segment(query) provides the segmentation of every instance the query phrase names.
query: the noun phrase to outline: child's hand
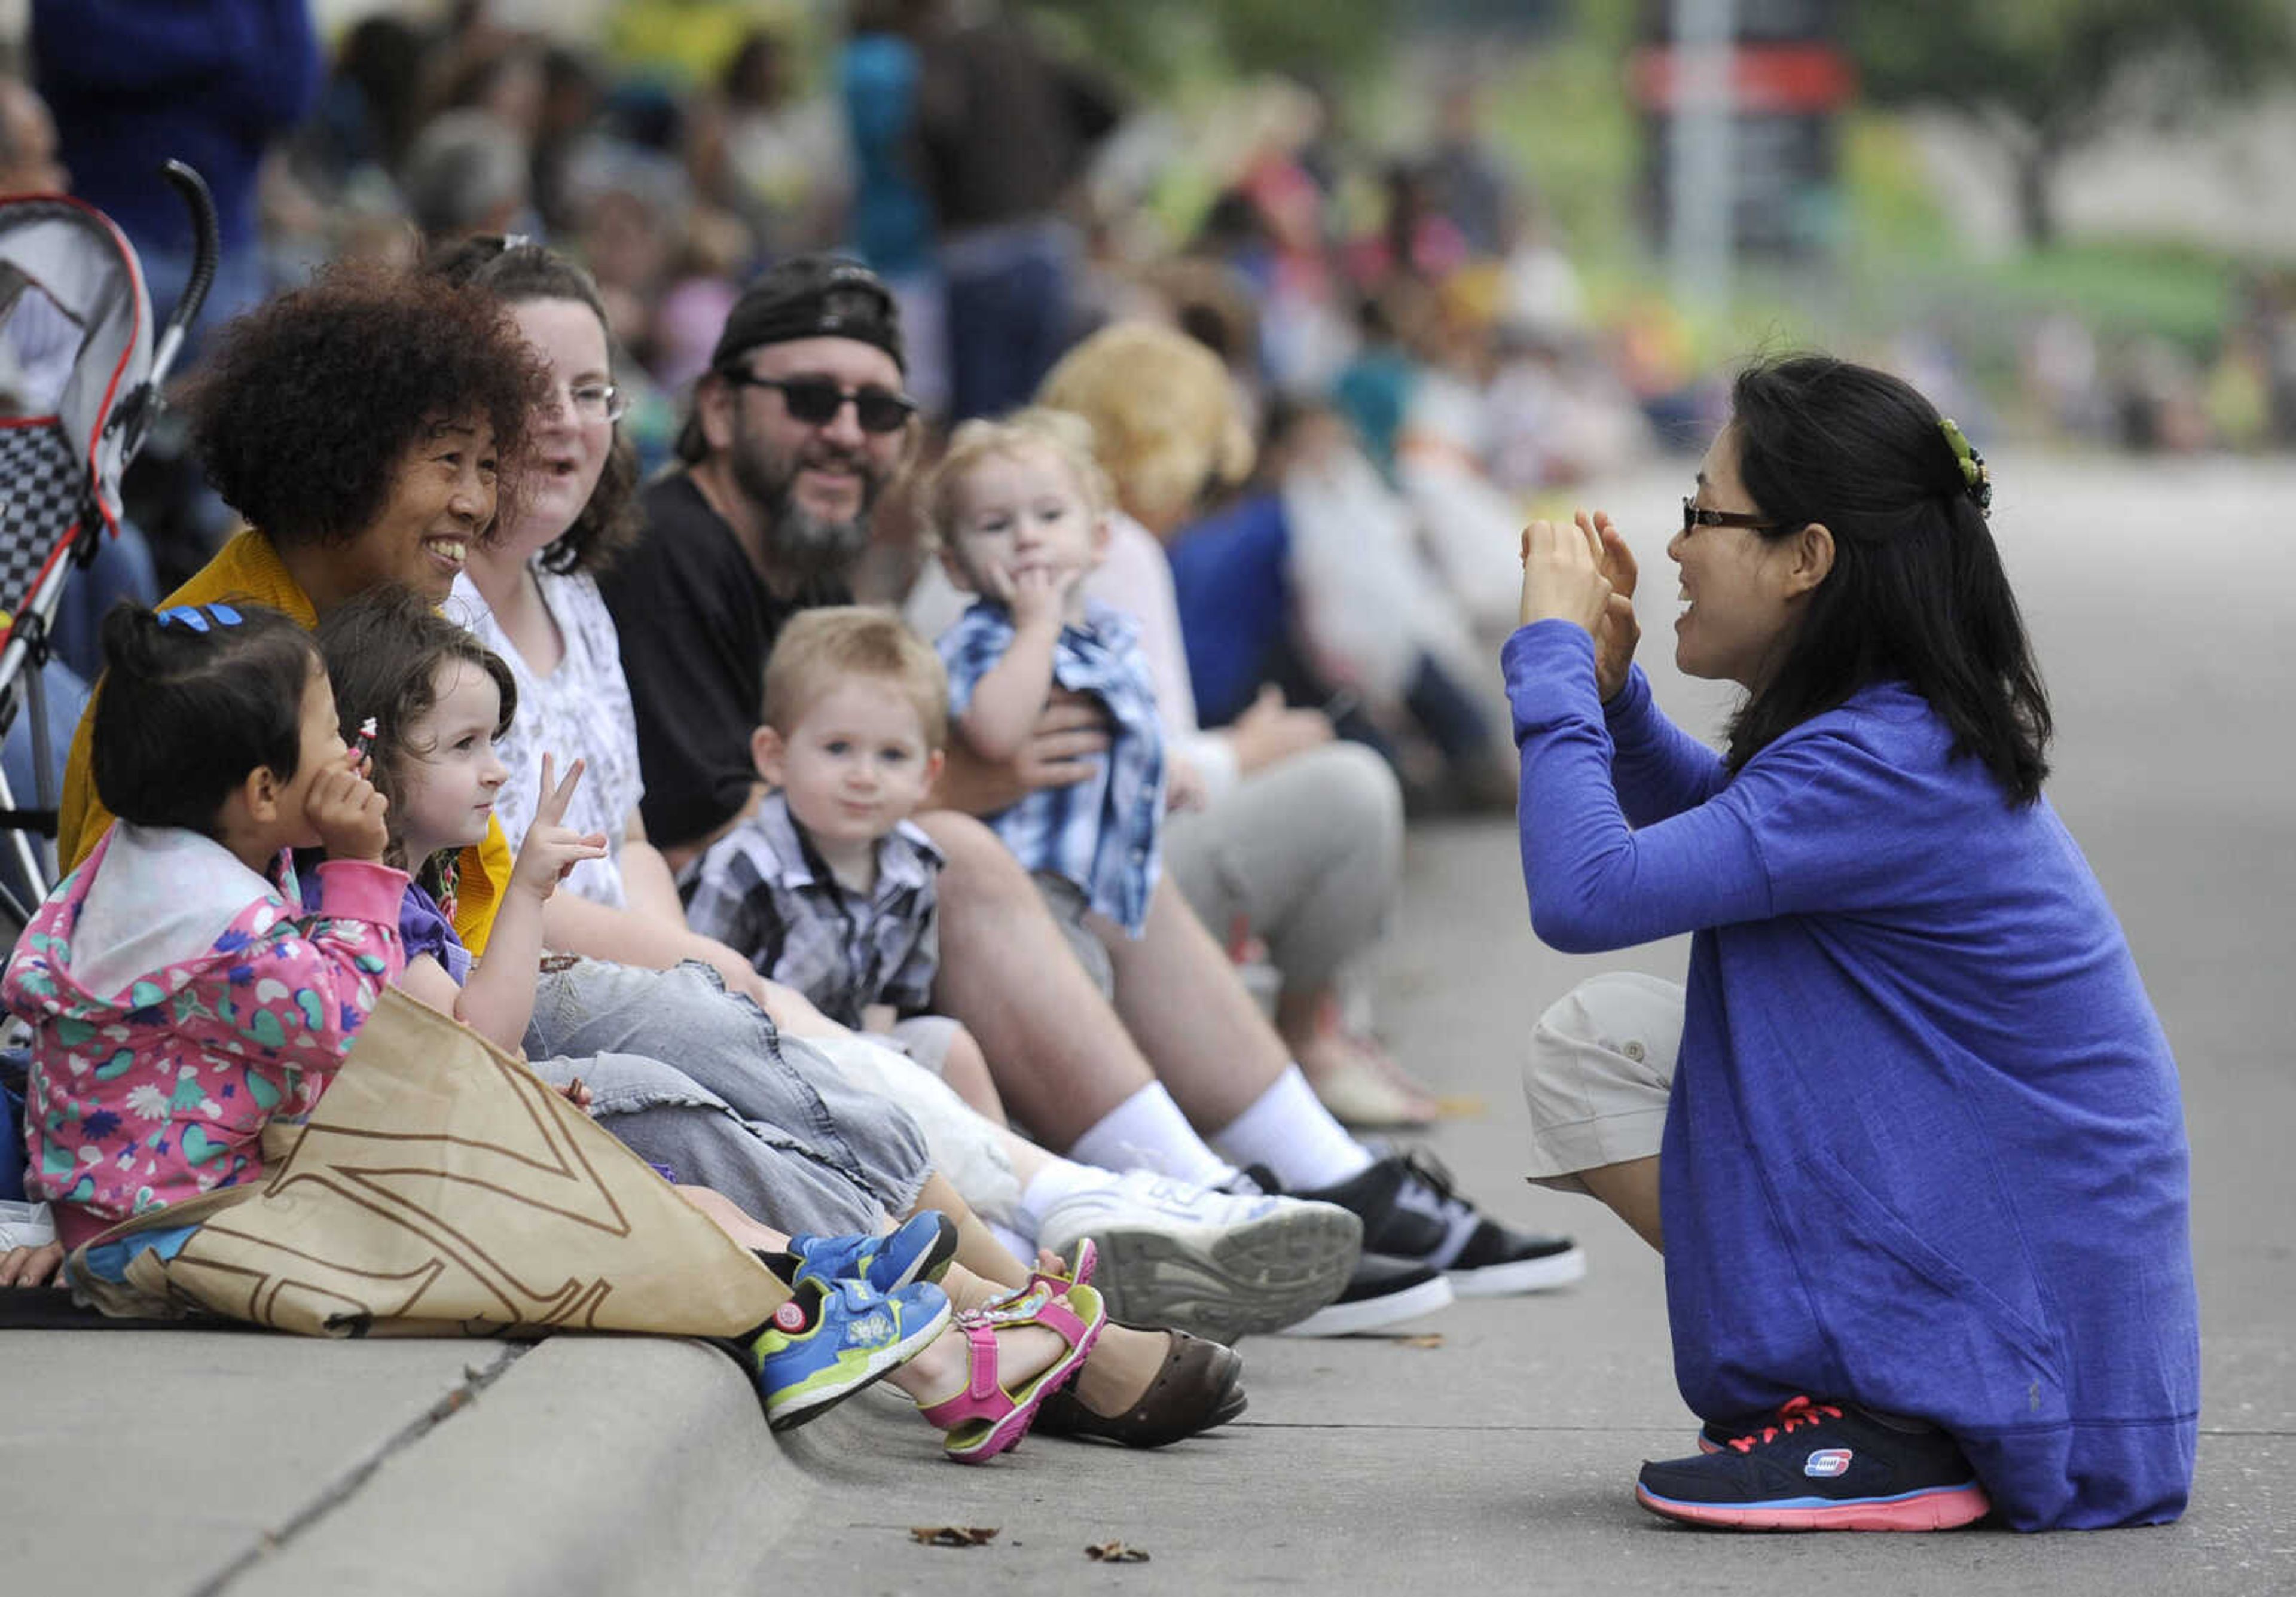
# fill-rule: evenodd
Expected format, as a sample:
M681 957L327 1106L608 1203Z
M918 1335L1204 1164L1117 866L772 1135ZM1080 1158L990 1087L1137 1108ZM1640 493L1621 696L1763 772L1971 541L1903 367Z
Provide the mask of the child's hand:
M591 1110L594 1095L579 1077L571 1079L558 1090L572 1105L586 1113Z
M1168 761L1167 772L1166 803L1168 812L1200 810L1207 806L1210 795L1202 773L1183 756L1173 755Z
M54 1278L65 1257L65 1250L61 1243L51 1242L33 1247L21 1247L0 1251L0 1288L16 1287L31 1288L45 1284Z
M1046 567L1034 567L1015 574L1004 573L1005 601L1012 610L1016 630L1059 628L1066 599L1059 575Z
M561 822L583 774L584 764L579 758L571 765L563 782L554 784L553 759L545 753L542 762L539 798L535 815L514 864L510 886L531 894L537 902L546 901L564 876L580 861L604 857L608 851L604 834L577 834Z
M356 751L348 751L341 761L321 770L306 795L305 812L308 823L329 858L381 862L388 846L387 800L363 774L364 758Z

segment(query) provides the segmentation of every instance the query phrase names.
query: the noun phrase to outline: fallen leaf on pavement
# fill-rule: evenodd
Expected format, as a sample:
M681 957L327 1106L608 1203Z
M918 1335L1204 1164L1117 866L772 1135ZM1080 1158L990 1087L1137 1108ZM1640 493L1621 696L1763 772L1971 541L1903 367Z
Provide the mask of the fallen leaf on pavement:
M1088 1545L1085 1550L1087 1556L1095 1561L1116 1563L1134 1563L1149 1561L1150 1554L1144 1549L1128 1546L1121 1541L1112 1541L1101 1544Z
M952 1526L911 1527L910 1534L915 1542L931 1546L959 1548L986 1544L999 1534L999 1527L969 1527Z

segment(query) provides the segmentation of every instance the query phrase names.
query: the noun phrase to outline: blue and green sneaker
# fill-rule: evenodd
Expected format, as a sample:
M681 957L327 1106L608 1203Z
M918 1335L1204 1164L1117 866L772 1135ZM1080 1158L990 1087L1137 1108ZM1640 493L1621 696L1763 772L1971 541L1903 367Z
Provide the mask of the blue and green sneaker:
M882 1295L861 1282L808 1279L796 1284L792 1297L750 1341L749 1352L772 1430L783 1431L804 1423L906 1363L932 1341L951 1318L951 1306L939 1286L918 1282Z
M922 1210L891 1233L882 1235L860 1234L830 1237L801 1235L791 1238L788 1250L796 1266L788 1275L792 1283L809 1279L824 1282L860 1281L880 1294L890 1294L916 1281L936 1282L946 1273L958 1246L955 1224L939 1210Z

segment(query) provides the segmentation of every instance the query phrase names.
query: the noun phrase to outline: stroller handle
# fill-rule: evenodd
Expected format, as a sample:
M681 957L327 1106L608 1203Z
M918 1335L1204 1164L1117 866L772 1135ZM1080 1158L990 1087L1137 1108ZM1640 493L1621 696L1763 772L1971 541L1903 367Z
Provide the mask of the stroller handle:
M149 381L155 389L162 382L177 356L188 329L197 316L216 275L219 257L219 236L216 209L209 185L198 171L184 162L171 159L165 162L161 173L178 192L191 214L195 237L193 261L186 285L172 312L155 348Z

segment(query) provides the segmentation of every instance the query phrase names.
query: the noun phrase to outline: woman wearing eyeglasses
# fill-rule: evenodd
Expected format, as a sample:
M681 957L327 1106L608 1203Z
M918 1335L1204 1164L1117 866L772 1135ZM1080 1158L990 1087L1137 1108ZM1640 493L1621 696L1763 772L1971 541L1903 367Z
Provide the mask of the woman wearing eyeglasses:
M1603 515L1525 531L1521 620L1503 655L1522 762L1521 849L1535 930L1558 949L1588 953L1693 933L1687 989L1632 975L1595 978L1546 1012L1526 1074L1537 1181L1599 1197L1664 1251L1677 1385L1705 1424L1700 1456L1644 1466L1637 1498L1660 1515L1693 1524L1767 1528L1942 1529L1994 1512L2017 1530L2161 1522L2181 1514L2192 1483L2198 1401L2196 1310L2188 1234L2188 1158L2174 1062L2111 906L2042 791L2051 712L1989 529L1990 477L1959 430L1904 382L1867 368L1808 356L1747 370L1668 552L1680 574L1677 665L1745 691L1719 756L1666 720L1634 667L1636 559Z
M476 548L447 609L510 666L518 687L517 715L496 750L512 774L496 795L496 813L512 840L529 827L545 753L584 762L588 810L570 809L563 823L609 836L608 858L580 865L545 909L545 942L556 953L587 956L545 971L529 1042L529 1053L631 1052L660 1058L747 1114L786 1125L758 1094L782 1064L828 1095L800 1131L851 1142L865 1167L883 1165L882 1118L915 1112L937 1170L926 1178L925 1198L972 1227L961 1194L1008 1187L1018 1202L1018 1167L1040 1171L1050 1159L979 1119L933 1081L920 1104L914 1066L888 1083L882 1054L818 1014L800 995L766 980L740 953L690 930L668 866L647 838L638 806L642 785L630 689L595 575L632 539L637 520L633 463L613 424L621 413L602 307L588 274L545 247L483 239L448 249L430 269L496 296L542 361L553 389L533 425L527 488L492 541ZM1160 1445L1232 1419L1239 1361L1223 1348L1183 1334L1109 1325L1083 1364L1078 1404L1054 1411L1046 1424ZM856 418L867 432L888 434L906 422L906 402L873 389ZM961 1260L1015 1286L1029 1279L1020 1261L968 1238ZM772 1058L754 1058L757 1009L726 998L718 986L750 998L785 1028ZM793 379L783 397L790 406L850 405L851 397L815 399ZM788 1042L795 1035L836 1057L826 1083L816 1055ZM893 1102L875 1102L879 1087L908 1093ZM876 399L897 401L890 428Z

